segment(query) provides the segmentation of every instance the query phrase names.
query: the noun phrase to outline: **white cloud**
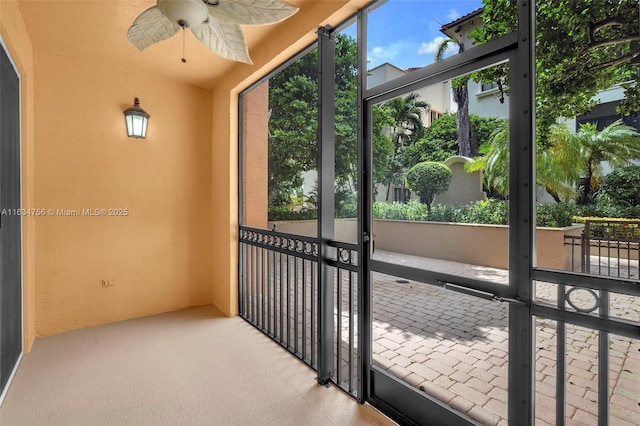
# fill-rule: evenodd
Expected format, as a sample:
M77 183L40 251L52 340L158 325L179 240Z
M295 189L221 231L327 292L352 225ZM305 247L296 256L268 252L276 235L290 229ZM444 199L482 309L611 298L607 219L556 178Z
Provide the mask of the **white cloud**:
M410 43L404 41L400 41L384 46L376 46L369 50L368 55L368 59L371 63L386 62L391 61L403 55L403 53L410 47Z
M450 21L454 21L461 17L460 13L455 9L450 9L447 15L447 19Z
M418 55L434 55L437 51L438 47L443 41L447 39L447 37L442 36L438 36L430 42L422 42L418 50ZM446 57L456 53L456 49L455 44L450 43L447 48L445 52L444 57Z

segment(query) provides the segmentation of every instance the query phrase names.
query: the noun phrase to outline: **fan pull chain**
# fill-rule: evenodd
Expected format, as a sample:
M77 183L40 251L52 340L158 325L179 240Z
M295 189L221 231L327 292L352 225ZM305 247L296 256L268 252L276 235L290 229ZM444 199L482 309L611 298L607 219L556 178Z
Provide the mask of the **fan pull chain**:
M182 52L182 57L181 59L182 63L186 63L187 61L185 53L185 31L186 33L184 26L183 28L183 35Z

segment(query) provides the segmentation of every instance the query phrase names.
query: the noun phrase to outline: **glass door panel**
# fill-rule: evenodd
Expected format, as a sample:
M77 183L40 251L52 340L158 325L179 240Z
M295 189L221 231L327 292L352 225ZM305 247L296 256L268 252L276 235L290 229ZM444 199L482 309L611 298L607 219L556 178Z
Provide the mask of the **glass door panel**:
M372 311L372 393L387 401L413 421L424 422L435 412L441 413L438 422L479 422L485 424L506 424L508 420L509 304L504 303L509 293L509 144L511 136L509 99L501 89L487 94L488 79L509 73L508 61L475 72L419 86L412 86L413 90L388 96L371 106L370 115L372 182L371 208L373 245L370 255ZM412 399L423 403L402 405Z

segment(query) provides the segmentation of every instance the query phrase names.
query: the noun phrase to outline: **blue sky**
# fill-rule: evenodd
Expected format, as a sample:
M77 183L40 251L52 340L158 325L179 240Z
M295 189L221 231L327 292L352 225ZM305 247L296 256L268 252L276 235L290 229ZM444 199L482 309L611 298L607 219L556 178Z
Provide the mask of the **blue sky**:
M482 0L389 0L369 15L368 28L368 56L370 69L387 62L391 63L403 69L424 66L433 62L437 44L444 39L444 35L439 31L443 24L451 22L472 11L482 7Z

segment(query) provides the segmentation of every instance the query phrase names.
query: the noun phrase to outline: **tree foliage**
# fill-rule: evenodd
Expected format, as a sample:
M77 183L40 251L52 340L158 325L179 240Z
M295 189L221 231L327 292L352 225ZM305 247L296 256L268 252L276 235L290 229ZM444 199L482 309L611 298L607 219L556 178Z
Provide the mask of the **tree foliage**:
M270 205L287 205L291 196L303 185L303 172L317 168L317 136L318 94L317 51L316 49L277 74L269 80L269 108L270 112L269 127L268 174L268 192Z
M406 184L409 189L419 195L421 202L430 206L436 195L444 192L448 189L451 182L452 172L450 168L443 163L435 162L423 162L415 165L406 172Z
M452 156L457 155L459 151L457 145L458 135L456 113L447 113L433 122L431 126L424 131L424 136L414 143L404 148L402 155L402 162L405 167L410 167L420 162L427 161L443 161ZM495 128L500 126L504 119L496 118L484 118L470 113L470 122L474 132L481 143L488 141Z
M611 166L615 168L629 165L631 160L640 158L640 136L635 128L625 125L622 120L618 120L599 131L594 123L587 123L582 125L578 132L574 132L565 125L561 124L554 124L550 133L552 146L549 151L549 157L553 157L555 161L560 163L567 174L567 182L579 180L579 204L593 204L595 194L603 177L604 172L602 163L606 161ZM545 173L543 169L538 171Z
M304 182L303 172L317 169L318 77L318 58L316 49L275 75L269 82L269 107L270 111L269 130L269 181L268 188L270 205L287 205L291 196L297 192ZM349 188L354 192L357 179L357 49L356 40L344 34L337 34L335 40L336 52L335 105L336 109L335 120L335 154L336 164L335 168L336 184L338 188ZM382 126L395 124L387 112L377 109L373 112L381 124L374 127L373 138L374 152L381 152L378 158L385 157L392 150L391 139L383 135ZM382 182L381 174L388 175L384 164L377 164L377 174L373 179Z
M625 99L619 108L620 113L627 115L637 113L640 105L640 91L635 84L629 82L637 77L638 66L635 62L640 54L639 12L637 0L536 0L536 109L537 133L541 146L546 147L551 126L561 117L569 118L585 114L595 106L594 95L617 84L623 84L626 88ZM517 8L520 3L510 0L484 0L483 25L473 31L471 35L477 43L484 43L517 30ZM494 68L492 75L483 77L491 81L507 81L506 68Z
M391 184L404 184L403 178L405 167L402 160L402 153L406 146L410 146L424 134L425 128L423 122L423 116L429 109L429 105L419 99L419 94L411 92L408 96L391 99L380 107L389 115L391 126L390 125L393 141L393 153L388 159L388 163L386 167L386 182L387 186L386 199L389 200ZM374 152L374 157L380 154Z
M458 107L456 118L458 154L462 156L471 157L478 155L478 139L470 123L469 108L468 77L461 77L452 81L452 91L453 99ZM435 56L435 61L441 61L450 45L454 45L458 47L458 53L464 52L464 44L456 38L445 38L438 44Z
M589 204L593 202L595 193L603 176L603 162L607 162L614 168L628 165L632 159L640 159L640 134L632 127L625 125L620 119L599 131L593 123L583 124L578 132L574 132L565 124L552 124L549 134L549 147L544 150L538 150L536 155L537 169L536 178L537 184L543 187L558 201L573 201L579 195L578 204ZM504 196L509 194L509 128L506 124L496 129L488 143L481 146L481 152L484 156L478 158L467 167L467 171L484 171L484 185L491 191L496 191Z
M598 195L598 201L605 199L606 203L618 207L626 208L629 207L640 206L640 166L634 165L621 168L615 170L603 178Z

